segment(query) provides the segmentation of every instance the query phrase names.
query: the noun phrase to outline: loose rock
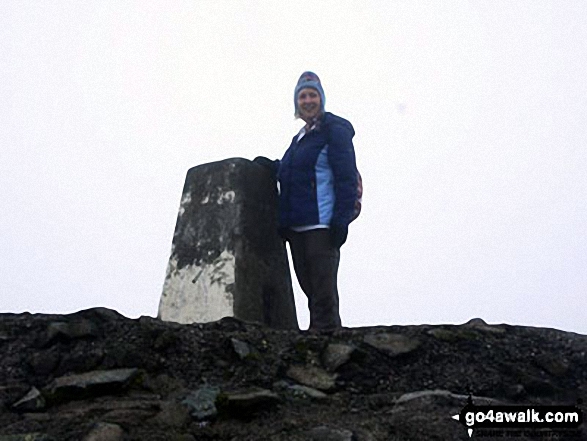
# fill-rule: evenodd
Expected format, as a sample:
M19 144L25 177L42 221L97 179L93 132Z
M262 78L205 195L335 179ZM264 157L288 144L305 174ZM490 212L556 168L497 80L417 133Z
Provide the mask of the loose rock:
M183 404L187 405L190 410L192 417L198 420L214 419L217 415L218 411L216 407L216 401L220 393L220 389L212 386L204 386L189 394L182 402Z
M236 354L241 360L244 359L251 354L251 350L248 344L237 339L231 337L230 341L233 349Z
M401 354L405 354L413 351L420 346L420 342L413 338L407 337L401 334L389 333L381 333L379 334L373 334L365 336L364 341L368 344L385 353L392 356L396 356Z
M310 365L308 366L302 366L294 365L289 368L287 372L288 377L304 385L317 389L327 391L333 389L335 386L336 374L330 374L318 367Z
M33 411L31 412L40 411L45 409L46 403L44 398L41 393L37 388L33 387L25 396L13 405L13 408L19 411Z
M293 385L289 386L287 390L292 393L296 397L305 397L312 398L318 400L322 400L328 398L328 395L316 389L309 387L301 385Z
M419 391L407 393L400 396L396 401L396 405L405 404L413 400L428 398L433 398L431 399L439 398L447 400L452 400L458 403L466 403L468 399L468 395L457 394L444 390L426 390L422 391ZM504 403L489 397L472 396L471 399L478 405L501 405Z
M502 334L506 332L505 329L490 325L486 323L483 319L479 318L473 318L463 325L473 328L484 331L491 332L497 334Z
M48 346L59 340L67 341L82 338L90 338L98 336L98 328L90 321L86 319L79 319L71 322L53 322L48 325L46 335L42 345L44 347Z
M225 395L226 405L229 411L248 413L267 408L277 404L281 401L280 397L276 394L268 390L262 389L254 389L249 391L234 393L228 393Z
M66 397L71 398L81 397L91 395L95 396L114 393L124 389L139 375L139 370L135 368L129 369L119 369L100 371L94 371L77 375L70 375L62 377L56 379L46 388L46 392L52 400L60 400Z
M343 344L329 344L324 351L322 358L323 363L326 368L330 371L335 371L350 360L351 356L355 350L355 348L351 346Z

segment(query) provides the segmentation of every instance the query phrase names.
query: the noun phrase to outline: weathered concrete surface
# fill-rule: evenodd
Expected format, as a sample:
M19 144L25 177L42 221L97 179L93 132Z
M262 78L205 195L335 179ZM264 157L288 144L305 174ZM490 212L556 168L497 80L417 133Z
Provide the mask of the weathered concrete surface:
M216 321L224 317L235 317L242 320L259 322L277 328L298 328L285 244L277 234L277 191L275 182L264 167L243 158L234 158L195 167L188 171L183 191L166 278L160 303L158 317L164 320L187 323Z

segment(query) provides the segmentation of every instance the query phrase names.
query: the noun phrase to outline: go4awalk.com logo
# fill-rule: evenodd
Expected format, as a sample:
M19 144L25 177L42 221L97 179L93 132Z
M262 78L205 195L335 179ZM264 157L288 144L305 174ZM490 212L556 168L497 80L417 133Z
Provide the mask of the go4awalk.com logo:
M470 396L468 402L459 414L451 416L466 427L470 438L474 432L476 436L483 436L503 437L536 436L543 438L554 437L559 438L562 434L566 437L581 437L581 432L579 428L583 421L582 410L575 406L544 406L532 405L492 406L488 405L478 406L474 405Z

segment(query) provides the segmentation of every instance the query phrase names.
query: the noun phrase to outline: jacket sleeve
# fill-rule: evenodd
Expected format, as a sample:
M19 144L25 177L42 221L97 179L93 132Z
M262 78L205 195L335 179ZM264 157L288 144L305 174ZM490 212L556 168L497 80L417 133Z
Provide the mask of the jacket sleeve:
M335 200L331 225L336 226L348 226L353 217L355 204L357 197L357 172L355 154L352 139L354 133L352 127L339 124L333 124L330 129L328 156L329 162L334 178L334 192Z

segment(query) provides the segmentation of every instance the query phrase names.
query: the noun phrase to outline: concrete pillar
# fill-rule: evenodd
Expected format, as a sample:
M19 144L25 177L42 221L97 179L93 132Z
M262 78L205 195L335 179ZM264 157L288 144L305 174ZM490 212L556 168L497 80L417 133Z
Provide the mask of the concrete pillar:
M192 167L187 174L179 210L168 268L159 307L158 318L181 323L208 322L229 316L248 321L260 322L275 328L298 329L291 279L285 245L277 233L277 190L275 182L266 168L240 157Z

